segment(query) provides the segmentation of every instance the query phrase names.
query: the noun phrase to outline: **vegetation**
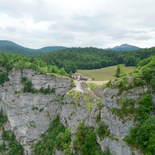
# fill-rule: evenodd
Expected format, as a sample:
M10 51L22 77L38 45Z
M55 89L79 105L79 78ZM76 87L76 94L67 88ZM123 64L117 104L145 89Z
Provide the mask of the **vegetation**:
M12 155L16 155L14 154L20 155L24 155L24 150L22 146L21 146L19 142L18 143L13 132L9 130L10 131L6 131L4 127L2 129L2 138L3 142L4 143L0 144L0 153L2 154L7 151L7 154ZM3 124L4 123L7 121L7 116L3 114L3 111L1 107L0 116L0 125L2 128ZM6 145L6 143L7 141L8 145Z
M94 83L88 82L87 83L89 88L93 91L98 85Z
M93 103L92 102L88 102L86 105L87 110L90 110L92 107Z
M75 151L75 155L77 155L79 151L81 154L82 155L110 155L110 153L108 149L104 152L100 152L99 150L99 146L97 144L96 140L96 136L93 128L91 127L85 127L83 123L79 124L76 132L75 133L74 141L73 146L73 147Z
M85 70L77 70L77 72L83 74L81 75L87 76L92 78L94 77L96 81L108 81L110 79L115 79L114 75L117 69L117 64L116 66L112 66L99 69ZM125 73L129 73L134 71L135 69L136 71L136 67L132 66L125 66L124 64L120 64L120 66L122 69L123 70L127 72Z
M38 58L40 58L50 65L56 65L60 68L63 67L67 72L68 74L71 70L74 73L76 71L76 67L78 69L86 70L95 69L99 69L105 67L112 66L124 63L126 67L127 66L137 66L137 65L139 61L149 57L149 56L154 55L155 55L155 47L154 47L147 49L143 49L124 51L116 51L100 49L90 47L88 48L70 48L53 52L48 53L44 54L37 55ZM96 76L92 76L92 78L94 77Z
M60 123L60 119L58 114L52 121L52 122L48 130L47 134L43 135L42 136L42 140L39 140L35 145L32 154L35 155L46 155L50 154L50 155L54 154L56 148L57 149L63 151L67 155L71 155L71 152L69 147L70 145L71 140L70 137L71 135L70 130L69 128L65 129L65 127Z
M1 106L0 115L0 129L2 127L5 122L7 122L8 119L6 114L5 116L3 113L3 110Z
M102 141L105 137L106 137L110 135L110 130L108 130L108 126L105 125L103 121L100 121L98 124L98 125L97 129L96 129L99 136Z
M128 99L124 101L119 100L117 104L121 107L121 109L113 108L112 111L114 113L123 120L124 123L127 119L134 119L135 122L134 127L131 127L129 136L125 137L124 141L133 148L135 147L145 154L148 155L154 155L155 153L155 134L154 130L155 126L155 117L153 116L154 112L154 108L152 102L152 98L150 93L149 90L146 94L140 94L144 96L143 97L138 99L139 100ZM152 87L151 91L155 91L155 68L154 70L155 62L155 56L151 56L138 63L138 68L133 72L128 75L132 76L131 80L130 78L130 83L126 75L119 76L121 74L118 74L119 78L115 78L115 81L110 81L104 86L106 87L119 88L120 92L117 94L119 95L125 90L129 90L136 87L141 87L147 84L151 85ZM118 69L115 73L120 73L121 68L118 67ZM107 132L106 127L102 128L103 132ZM100 116L97 116L97 119L100 124ZM137 108L135 108L135 104L138 104ZM102 132L100 130L100 132L98 134ZM104 124L101 124L102 125L104 126Z
M1 72L0 75L0 83L2 86L2 84L6 82L4 81L9 81L9 79L7 73L3 72Z
M68 91L67 94L70 98L72 102L76 101L79 102L82 95L82 93L78 91L71 89L73 90Z
M66 47L58 46L52 46L46 47L39 49L31 49L23 47L13 42L9 41L5 41L1 40L0 43L0 53L2 52L6 53L19 54L27 56L33 56L38 54L45 53L58 50L65 49L66 49Z
M54 89L50 89L50 88L49 84L48 86L45 90L42 86L40 89L41 90L38 90L34 88L33 89L33 85L31 81L28 81L26 77L22 77L21 79L21 83L25 84L24 85L24 90L22 91L26 92L39 93L39 92L45 94L51 93L54 92Z
M135 105L136 101L132 99L128 99L124 101L120 101L116 103L120 106L122 107L120 109L116 108L112 108L111 110L113 114L115 113L122 121L123 119L123 123L125 123L128 119L132 120L130 119L134 118L138 110L136 108L135 110Z
M129 145L138 149L139 149L147 155L154 155L155 151L154 147L155 143L154 139L155 135L154 131L155 117L150 115L153 110L152 100L149 90L143 97L142 99L138 101L139 106L136 110L134 107L135 102L132 100L128 100L126 101L121 103L121 109L114 109L113 107L112 111L116 113L119 117L123 118L127 116L127 117L131 115L132 117L135 116L134 120L136 121L135 127L131 127L130 131L130 135L128 136L124 139L127 143ZM120 78L117 82L117 87L119 87L121 91L130 89L138 86L142 86L146 84L146 83L151 85L154 90L154 84L152 81L154 80L155 74L154 66L155 62L155 57L151 57L144 60L138 64L139 68L133 73L130 74L133 76L133 79L128 86L125 81L128 78L124 77Z
M60 68L60 71L57 66L53 65L47 65L47 63L46 63L40 59L30 57L26 57L21 55L15 54L5 53L1 53L0 56L0 65L1 67L5 67L8 72L14 67L17 69L23 70L24 69L32 69L37 71L38 72L43 74L48 73L54 73L62 75L66 75L66 73L64 69L62 68Z

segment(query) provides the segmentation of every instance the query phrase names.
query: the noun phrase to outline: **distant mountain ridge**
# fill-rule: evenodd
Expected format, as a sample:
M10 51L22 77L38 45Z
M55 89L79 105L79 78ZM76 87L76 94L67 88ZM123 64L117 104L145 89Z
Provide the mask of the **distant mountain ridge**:
M67 47L59 46L49 46L38 49L33 49L24 47L15 43L11 41L5 40L0 40L0 53L2 52L6 53L10 53L19 54L27 56L34 56L39 54L48 53L53 51L67 49ZM109 48L105 50L123 51L130 50L135 50L140 49L139 47L127 44L121 44L123 45L112 47L114 48Z
M112 47L114 48L108 48L108 50L121 51L131 50L135 50L140 49L139 47L127 44L121 44L123 45Z
M65 49L68 47L58 46L51 46L45 47L38 49L32 49L21 46L11 41L4 40L0 40L0 53L2 52L7 53L11 53L20 54L28 56L32 56L43 53L47 53L53 51Z

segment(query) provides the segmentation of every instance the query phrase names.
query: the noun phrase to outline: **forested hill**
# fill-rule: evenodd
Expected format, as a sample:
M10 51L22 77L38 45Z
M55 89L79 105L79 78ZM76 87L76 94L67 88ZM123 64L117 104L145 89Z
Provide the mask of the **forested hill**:
M127 66L136 66L139 61L149 57L149 56L154 55L155 55L155 49L154 47L147 49L143 49L124 51L117 51L100 49L91 47L86 47L88 48L70 48L63 50L59 50L55 52L52 52L44 54L37 55L37 57L42 59L43 60L47 63L52 65L56 65L60 67L59 68L63 67L69 73L70 71L75 72L77 68L78 69L98 69L104 67L111 66L124 63Z
M65 49L68 47L58 46L51 46L45 47L38 49L32 49L21 46L11 41L4 40L0 40L0 54L1 52L6 53L8 53L19 54L27 56L33 56L38 54L45 53L58 50Z

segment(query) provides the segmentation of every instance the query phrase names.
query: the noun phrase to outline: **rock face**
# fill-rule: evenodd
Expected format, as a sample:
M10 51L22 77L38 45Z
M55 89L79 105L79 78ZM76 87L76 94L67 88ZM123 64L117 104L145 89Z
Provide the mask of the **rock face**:
M17 70L13 70L9 75L10 81L6 82L3 87L0 87L0 107L3 107L4 112L8 117L8 122L5 126L5 130L12 130L15 134L16 138L24 147L25 155L31 155L31 147L34 143L40 139L40 135L46 132L53 118L58 114L60 115L61 121L65 126L71 128L72 138L71 146L73 145L74 131L76 130L79 123L84 122L85 126L91 126L95 128L98 127L97 116L100 115L100 121L104 121L110 131L112 139L108 137L101 139L97 135L97 141L101 148L104 152L106 146L109 146L110 152L114 155L132 155L134 151L134 154L138 155L138 150L132 150L127 146L123 140L125 136L129 135L130 127L133 126L133 119L123 122L117 115L112 113L111 109L116 108L121 109L117 104L117 100L135 99L141 98L143 93L145 93L148 89L147 87L143 87L135 88L127 92L123 92L120 96L117 96L119 89L113 89L107 88L103 91L101 87L97 88L93 92L85 88L84 92L79 92L75 90L72 90L71 79L63 77L39 74L35 73L35 71L26 69L22 71ZM31 80L35 89L46 88L50 85L50 88L55 90L55 92L46 95L41 93L34 94L30 93L22 93L24 86L20 81L22 77L27 77L28 80ZM56 149L56 155L63 154L64 153ZM152 94L153 98L153 101L155 101L155 95ZM64 104L59 104L63 101Z
M5 83L4 85L5 86L0 88L0 105L3 109L5 114L7 114L9 123L10 124L10 128L15 134L18 141L24 146L25 152L26 155L31 153L31 149L30 148L33 143L40 139L40 135L46 132L52 120L58 112L61 100L62 95L63 96L72 88L71 83L71 79L57 76L45 75L40 74L35 74L35 71L31 70L23 70L23 72L17 71L14 70L9 76L10 81ZM41 93L36 94L28 93L22 93L21 89L25 88L21 82L20 83L21 77L27 77L28 80L31 80L35 89L40 89L41 87L46 88L47 88L49 84L51 89L54 88L56 92L48 94L45 95ZM7 130L9 129L8 127Z
M129 135L130 131L130 127L134 125L133 119L123 122L116 114L112 114L111 108L116 108L120 109L120 108L117 104L117 100L120 99L124 100L127 99L135 99L135 100L142 97L142 94L147 93L145 92L149 89L146 87L138 87L140 88L135 88L131 90L128 92L123 92L120 96L116 96L119 90L117 89L113 89L107 88L103 91L102 92L101 88L96 88L96 95L89 90L87 90L82 93L80 98L77 98L67 93L65 97L64 98L64 103L67 103L62 106L61 114L60 112L61 120L61 122L67 127L71 128L72 135L77 128L77 124L81 123L84 121L85 126L91 126L95 128L98 127L97 121L97 117L96 116L100 113L101 117L101 121L104 121L110 131L112 137L115 137L117 140L107 137L102 140L101 141L97 134L97 141L100 146L102 150L105 150L106 146L108 146L112 155L131 155L135 152L135 155L139 155L138 150L133 150L129 148L123 140L125 136ZM91 109L88 110L86 107L87 103L91 101L93 103ZM99 98L100 94L103 94L102 98ZM71 104L74 102L76 104ZM76 92L72 93L75 94ZM72 139L73 141L73 136Z

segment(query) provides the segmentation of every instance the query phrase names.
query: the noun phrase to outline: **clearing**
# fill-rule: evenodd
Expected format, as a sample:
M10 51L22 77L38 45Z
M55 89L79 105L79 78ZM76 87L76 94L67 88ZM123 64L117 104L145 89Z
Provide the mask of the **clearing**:
M101 81L103 83L102 81L107 81L111 79L112 79L116 78L112 76L115 74L115 73L118 65L114 66L112 66L99 69L89 70L77 70L77 73L81 73L83 76L87 76L93 78L94 76L95 80L96 81ZM123 64L120 64L121 68L127 73L134 71L136 68L135 66L131 66L127 67Z

